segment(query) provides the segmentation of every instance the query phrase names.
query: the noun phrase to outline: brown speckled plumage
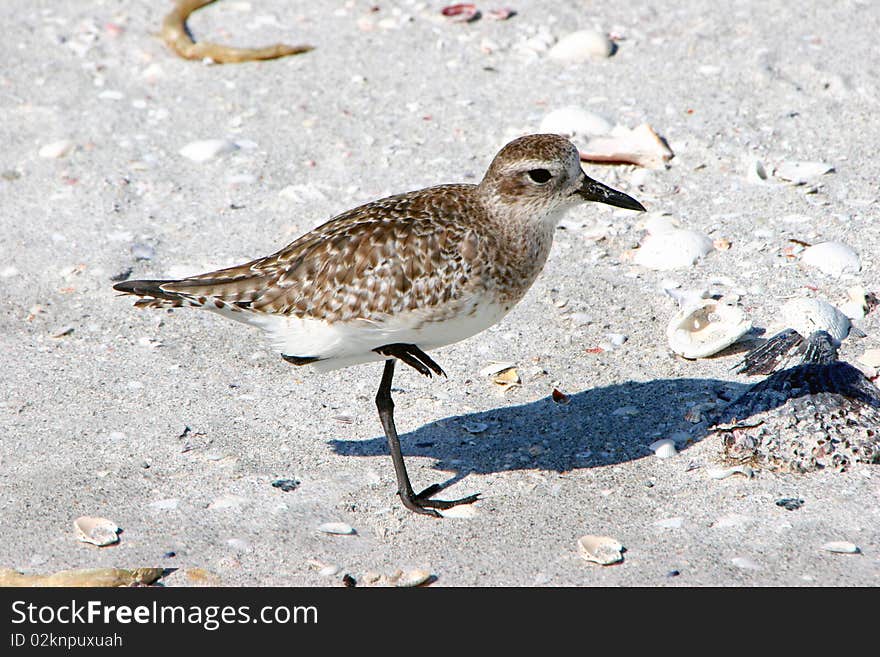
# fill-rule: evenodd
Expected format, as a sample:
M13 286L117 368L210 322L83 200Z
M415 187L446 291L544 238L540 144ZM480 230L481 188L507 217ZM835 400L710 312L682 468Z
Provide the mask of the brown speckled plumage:
M582 175L575 146L556 135L532 135L510 142L495 158L479 185L460 184L442 185L381 199L344 212L271 255L237 266L173 281L128 281L114 286L117 290L143 297L136 305L146 307L199 306L253 317L271 315L340 324L363 322L376 326L415 312L414 327L483 311L480 304L498 305L497 320L525 294L543 267L550 250L555 223L563 211L585 199L584 179L597 188L607 189ZM545 169L553 175L547 183L535 183L527 173L533 169ZM630 197L614 192L625 207L640 208ZM315 353L288 354L306 358L333 356Z

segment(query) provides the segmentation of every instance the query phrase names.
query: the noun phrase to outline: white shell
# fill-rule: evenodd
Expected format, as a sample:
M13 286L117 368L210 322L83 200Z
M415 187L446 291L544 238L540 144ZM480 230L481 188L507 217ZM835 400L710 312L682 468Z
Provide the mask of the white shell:
M834 170L833 166L829 164L821 162L785 162L776 167L773 174L778 178L785 180L797 185L806 183L818 177Z
M592 58L600 58L609 57L613 52L614 48L613 44L606 34L593 30L583 30L568 34L560 39L548 52L548 57L558 60L575 63L582 63Z
M854 554L860 553L861 551L859 547L852 543L844 541L833 541L825 543L822 547L822 549L833 553Z
M439 513L445 518L450 518L467 519L475 517L477 514L477 510L475 506L469 504L467 505L463 505L455 506L445 510L440 510Z
M666 169L666 163L675 155L668 145L649 124L641 124L631 130L624 126L616 125L608 136L600 135L593 137L580 152L581 159L585 161L613 163L629 163L652 169Z
M612 126L607 120L600 116L576 107L564 107L551 112L542 120L539 132L557 134L571 138L577 136L604 135L611 131Z
M673 352L689 359L703 358L717 353L735 342L752 328L752 324L740 308L712 300L707 300L702 302L684 307L671 319L667 327L667 335L668 343Z
M73 141L66 139L46 144L39 149L38 154L40 158L55 159L63 157L70 153L73 149L75 145Z
M405 572L394 582L396 587L415 587L425 583L432 577L430 571L421 569L416 569Z
M741 474L749 479L753 478L754 472L752 468L746 465L742 465L724 468L709 468L707 471L707 476L712 479L719 480L725 479L735 474Z
M850 287L847 291L848 301L838 305L838 309L842 311L851 320L858 320L864 318L868 309L867 292L861 285Z
M84 516L77 518L74 522L74 527L77 533L77 537L80 541L90 543L99 546L106 546L119 542L118 534L121 530L115 523L105 518Z
M645 223L647 234L638 248L632 252L633 262L650 269L662 271L690 267L698 260L712 251L714 247L712 239L700 231L679 228L675 226L675 222L672 218L664 216L652 216Z
M649 447L658 458L665 459L677 455L677 452L674 441L670 439L664 439L653 442Z
M785 303L780 310L780 320L784 328L790 328L796 330L802 337L808 337L812 332L822 330L828 332L835 341L840 342L846 338L849 332L851 324L850 319L834 306L827 302L819 299L797 298Z
M806 248L801 256L801 260L805 265L814 266L824 273L832 276L839 277L844 274L854 274L860 272L861 266L859 255L850 247L840 242L829 241L816 244Z
M322 524L318 527L319 531L330 534L339 535L352 535L356 533L356 530L350 525L340 522L330 522Z
M239 149L238 145L231 141L223 139L212 139L192 142L180 149L179 154L195 162L202 163L219 156Z
M613 538L605 536L601 536L585 535L578 539L577 545L579 553L585 560L603 565L609 565L623 561L622 552L624 548L620 542Z

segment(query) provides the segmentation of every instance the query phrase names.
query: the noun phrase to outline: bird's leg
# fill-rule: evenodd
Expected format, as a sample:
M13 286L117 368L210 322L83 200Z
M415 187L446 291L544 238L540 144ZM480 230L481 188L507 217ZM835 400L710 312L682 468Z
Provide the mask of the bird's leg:
M422 372L422 367L442 374L442 369L422 351L413 345L396 344L377 349L377 353L394 357L386 360L382 378L376 397L376 403L380 419L387 438L398 484L398 493L405 507L417 513L439 517L441 515L434 509L448 509L456 505L474 503L478 498L478 493L456 500L434 500L429 498L442 488L436 483L415 495L408 476L401 451L399 439L393 417L394 404L390 394L395 365L395 357L411 365L417 370L429 376L431 371ZM418 366L409 361L417 362Z

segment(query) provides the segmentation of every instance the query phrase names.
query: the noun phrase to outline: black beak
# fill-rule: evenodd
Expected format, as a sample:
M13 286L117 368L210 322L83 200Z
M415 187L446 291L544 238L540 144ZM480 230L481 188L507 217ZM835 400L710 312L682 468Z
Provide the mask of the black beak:
M630 210L641 211L647 210L637 201L628 195L613 189L584 175L581 187L573 193L589 201L598 202Z

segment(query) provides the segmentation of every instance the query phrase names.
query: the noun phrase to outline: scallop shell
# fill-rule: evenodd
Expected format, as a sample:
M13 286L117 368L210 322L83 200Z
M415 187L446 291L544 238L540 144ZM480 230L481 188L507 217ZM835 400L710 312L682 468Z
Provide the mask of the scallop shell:
M836 307L825 301L819 299L797 298L785 303L780 310L781 323L786 328L795 329L802 337L807 337L815 331L826 331L838 343L847 337L851 324L850 319Z
M613 538L605 536L601 536L585 535L578 539L577 545L579 553L585 560L603 565L610 565L623 561L623 557L622 552L624 548L620 542Z
M671 439L662 439L652 443L649 447L658 458L664 459L672 457L678 453L675 446L675 442Z
M735 342L752 328L752 324L740 308L711 300L707 300L683 308L671 319L667 327L667 336L669 345L673 352L689 359L703 358L717 353Z
M119 540L118 534L121 530L115 523L105 518L85 516L76 519L73 524L77 533L77 537L80 541L90 543L101 547L117 543Z
M801 260L804 264L818 268L822 272L832 276L839 277L845 274L854 274L859 272L861 268L860 258L852 248L845 244L838 242L830 241L820 243L807 247L803 252Z

